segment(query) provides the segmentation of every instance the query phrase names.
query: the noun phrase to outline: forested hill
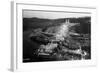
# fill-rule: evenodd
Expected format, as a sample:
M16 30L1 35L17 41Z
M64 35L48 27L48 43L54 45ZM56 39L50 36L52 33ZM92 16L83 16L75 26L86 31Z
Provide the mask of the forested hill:
M74 18L66 18L52 19L46 19L38 18L34 17L36 18L23 18L23 31L27 31L28 30L40 28L43 29L47 28L51 26L57 26L62 24L60 23L64 23L67 19L69 19L70 23L78 23L81 25L79 26L74 26L77 27L77 29L73 28L79 33L90 33L91 28L90 30L91 24L90 26L91 22L91 17L86 17Z

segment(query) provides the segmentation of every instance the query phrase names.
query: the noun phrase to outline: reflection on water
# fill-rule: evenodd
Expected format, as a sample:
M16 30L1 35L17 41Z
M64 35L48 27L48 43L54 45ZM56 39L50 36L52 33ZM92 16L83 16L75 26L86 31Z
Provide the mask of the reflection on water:
M69 34L69 27L74 25L76 24L69 23L67 20L64 24L63 22L61 26L60 25L57 32L53 34L56 34L52 37L56 37L51 40L49 38L49 43L45 44L47 45L41 44L40 46L37 52L38 52L38 56L44 56L45 58L45 55L49 55L58 59L59 60L78 60L82 59L80 60L87 59L85 58L89 55L88 54L86 51L82 50L81 45L79 42L75 42L74 40L70 39L70 40L66 38L71 37ZM79 45L75 45L75 43L74 46L76 46L78 47L73 49L75 50L73 50L70 48L69 47L68 43L69 44L71 43L68 41L72 40L73 43L73 41L77 44ZM64 45L65 43L66 45ZM72 44L70 44L72 45L74 45Z

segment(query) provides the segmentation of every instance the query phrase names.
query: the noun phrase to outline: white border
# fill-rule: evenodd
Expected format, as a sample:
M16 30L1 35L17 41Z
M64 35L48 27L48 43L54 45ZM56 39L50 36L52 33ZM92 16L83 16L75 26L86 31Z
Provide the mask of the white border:
M96 44L94 43L96 43L95 38L94 40L96 33L95 35L96 30L93 29L96 28L97 24L96 23L96 9L92 7L87 7L89 8L84 7L80 7L66 6L56 6L52 5L54 6L50 5L40 5L29 3L22 3L14 2L13 5L13 19L14 17L13 24L14 24L13 27L13 41L14 43L12 49L13 47L12 52L12 56L13 54L12 59L13 57L12 62L12 70L15 71L26 71L26 70L30 71L36 69L36 70L39 69L37 70L48 69L54 69L59 68L74 67L87 66L91 66L96 65L96 46L95 48ZM91 13L91 18L92 16L91 23L91 30L92 28L91 32L92 36L91 34L92 41L91 39L91 53L92 53L91 55L92 59L90 60L73 61L65 61L49 62L33 63L35 62L31 63L22 63L22 9L37 10L47 10L51 11L49 10L53 11L51 10L56 11L65 11L78 12L82 12Z

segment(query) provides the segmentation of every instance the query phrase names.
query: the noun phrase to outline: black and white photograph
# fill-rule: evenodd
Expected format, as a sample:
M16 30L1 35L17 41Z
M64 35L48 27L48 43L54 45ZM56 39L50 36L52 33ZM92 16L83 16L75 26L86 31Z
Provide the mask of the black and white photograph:
M40 62L57 61L65 61L82 60L90 60L91 58L91 14L87 12L76 12L62 11L58 11L40 10L28 10L23 9L22 12L22 17L23 37L23 52L22 50L23 58L23 63L36 62Z

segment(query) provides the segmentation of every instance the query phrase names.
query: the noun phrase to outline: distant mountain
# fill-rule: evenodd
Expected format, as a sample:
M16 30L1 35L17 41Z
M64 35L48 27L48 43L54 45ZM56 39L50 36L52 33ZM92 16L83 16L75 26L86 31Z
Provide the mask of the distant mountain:
M59 24L64 22L66 20L64 19L56 19L58 20L47 19L33 18L23 18L23 29L26 30L31 29L42 28L46 28L50 26L52 26L59 25Z
M66 18L52 19L46 19L38 18L34 17L36 18L23 18L23 31L34 29L40 28L44 30L44 31L50 27L54 26L52 27L61 25L61 23L63 23L67 20L69 20L70 23L78 23L81 25L77 26L77 25L71 28L73 29L77 32L79 33L83 32L84 33L90 33L91 27L90 29L91 25L90 26L91 22L89 21L91 21L91 17L87 17L73 18Z

